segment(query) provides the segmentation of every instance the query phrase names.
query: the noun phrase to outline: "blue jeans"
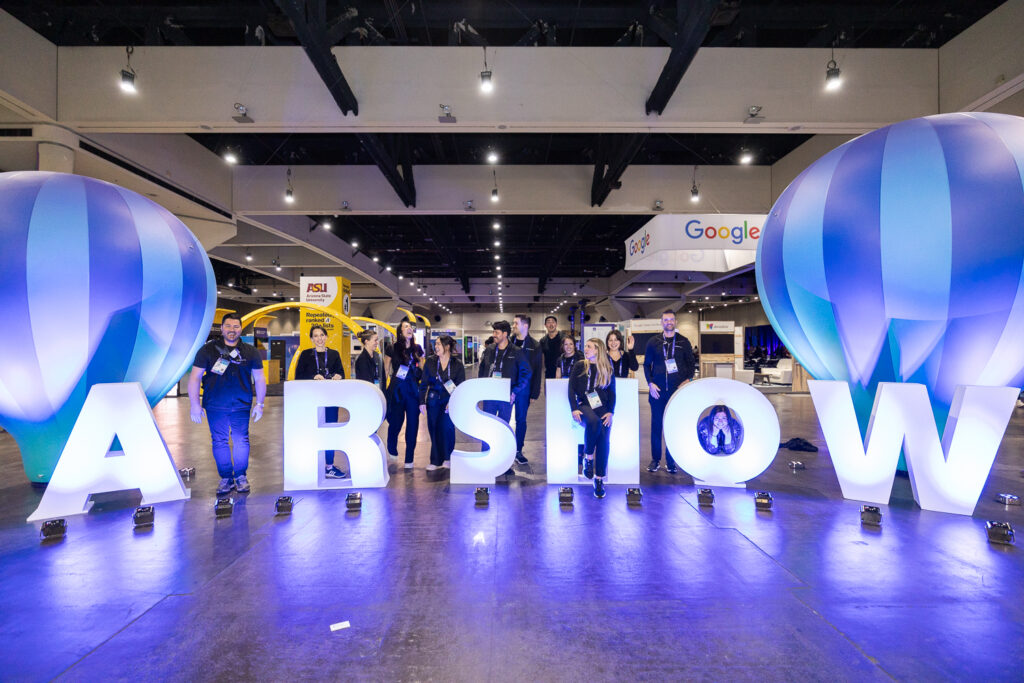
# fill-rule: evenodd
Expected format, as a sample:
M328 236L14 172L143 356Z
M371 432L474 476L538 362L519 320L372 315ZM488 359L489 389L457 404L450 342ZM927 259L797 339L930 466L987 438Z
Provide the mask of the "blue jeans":
M212 439L212 449L220 478L232 478L246 474L249 456L249 429L250 413L249 409L237 410L221 410L211 409L206 412ZM233 459L229 437L234 446L234 457Z

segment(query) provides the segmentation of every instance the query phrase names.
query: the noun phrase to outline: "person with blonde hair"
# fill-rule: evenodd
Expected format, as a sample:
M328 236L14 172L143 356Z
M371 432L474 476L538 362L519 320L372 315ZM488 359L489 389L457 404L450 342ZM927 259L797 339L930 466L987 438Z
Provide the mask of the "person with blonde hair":
M585 460L584 473L587 478L593 478L595 498L605 497L604 481L607 477L607 468L610 450L609 438L615 404L615 375L604 344L600 339L595 337L586 341L583 351L583 359L576 362L571 371L569 385L569 402L574 420L585 426L585 441L584 446Z

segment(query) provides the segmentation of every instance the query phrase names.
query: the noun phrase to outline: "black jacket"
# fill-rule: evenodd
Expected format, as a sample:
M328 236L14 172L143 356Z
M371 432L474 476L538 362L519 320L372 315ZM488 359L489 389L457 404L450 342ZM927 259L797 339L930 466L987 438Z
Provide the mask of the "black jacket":
M546 332L539 342L539 347L544 357L545 372L545 376L549 378L554 378L556 369L558 362L558 357L562 355L562 347L563 337L560 332L553 338L548 337Z
M673 393L684 381L694 378L696 363L690 342L680 334L675 333L671 340L667 340L663 334L659 334L648 340L645 350L644 371L648 382L653 383L663 392ZM677 365L678 372L667 375L665 362L665 358L674 358Z
M511 339L512 343L519 347L526 356L531 372L530 399L539 399L541 387L541 381L545 374L544 358L538 343L532 336L528 335L521 341L514 337Z
M623 352L618 361L613 360L609 354L609 360L612 364L613 372L617 377L624 378L629 378L629 372L638 370L639 366L635 353L628 350Z
M569 379L571 374L572 369L575 363L585 358L580 350L576 350L572 358L568 358L562 354L556 359L556 369L561 369L563 379Z
M457 386L465 381L465 367L458 357L452 356L446 369L439 369L439 357L435 355L428 358L424 368L423 376L420 382L420 403L434 402L447 403L450 395L444 385L446 381L450 379Z
M355 368L356 379L373 383L380 380L382 388L384 379L383 364L383 359L379 354L375 354L371 357L370 353L364 349L356 359Z
M397 373L400 367L403 363L397 343L393 345L391 351L391 362L390 375L392 383L403 381L418 384L420 380L421 370L419 366L419 362L424 356L423 349L418 345L414 343L407 349L409 370L404 380L397 380Z
M588 392L592 390L597 392L602 405L594 411L600 415L614 412L616 398L615 389L615 376L613 372L609 385L604 388L597 386L597 368L595 364L589 364L589 374L587 370L587 362L578 360L573 366L569 380L568 390L570 407L572 411L578 410L583 406L589 407L590 403L587 397Z
M478 378L492 377L492 369L496 369L501 372L501 377L510 379L512 393L518 396L529 390L532 373L525 354L516 346L510 342L504 350L498 350L496 344L488 346L482 355L478 372Z
M312 380L318 373L326 379L330 379L336 374L346 378L339 351L327 347L324 354L317 353L314 348L304 349L300 354L296 366L295 379L300 380Z

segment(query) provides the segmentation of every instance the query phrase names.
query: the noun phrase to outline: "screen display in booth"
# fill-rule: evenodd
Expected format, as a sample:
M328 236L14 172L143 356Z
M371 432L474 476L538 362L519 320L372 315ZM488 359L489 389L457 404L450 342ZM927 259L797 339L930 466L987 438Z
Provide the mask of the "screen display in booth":
M700 337L700 354L730 354L734 353L734 338L733 334L702 334Z

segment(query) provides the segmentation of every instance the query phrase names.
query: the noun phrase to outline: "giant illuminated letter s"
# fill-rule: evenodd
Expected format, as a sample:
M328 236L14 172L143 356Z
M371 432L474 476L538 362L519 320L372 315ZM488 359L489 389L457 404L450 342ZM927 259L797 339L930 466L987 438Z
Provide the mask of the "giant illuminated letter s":
M158 429L151 409L140 383L94 384L89 392L39 505L29 518L29 522L87 512L90 494L136 489L140 489L143 505L190 498L190 492L184 486ZM115 436L123 448L123 453L108 453Z
M497 476L502 474L512 466L516 448L515 436L508 424L496 416L482 412L476 405L482 401L510 401L510 380L506 378L478 378L466 381L459 385L450 398L449 413L455 427L469 436L485 442L490 448L485 451L468 451L456 449L452 453L450 482L454 484L493 484Z
M972 514L987 478L1019 393L1016 387L957 386L941 443L938 435L926 387L920 384L898 383L879 383L865 441L861 437L848 385L844 382L811 380L809 388L844 497L882 504L888 503L901 446L905 451L914 497L921 509L967 515Z
M385 487L389 480L384 447L376 433L383 420L386 404L384 396L374 384L358 380L320 381L301 380L285 382L284 394L284 434L283 477L285 490L303 490L329 487L320 481L323 467L319 452L327 450L343 451L348 457L351 476L349 481L341 480L341 486L357 488ZM349 411L349 421L342 423L326 424L321 421L322 408L336 406Z

